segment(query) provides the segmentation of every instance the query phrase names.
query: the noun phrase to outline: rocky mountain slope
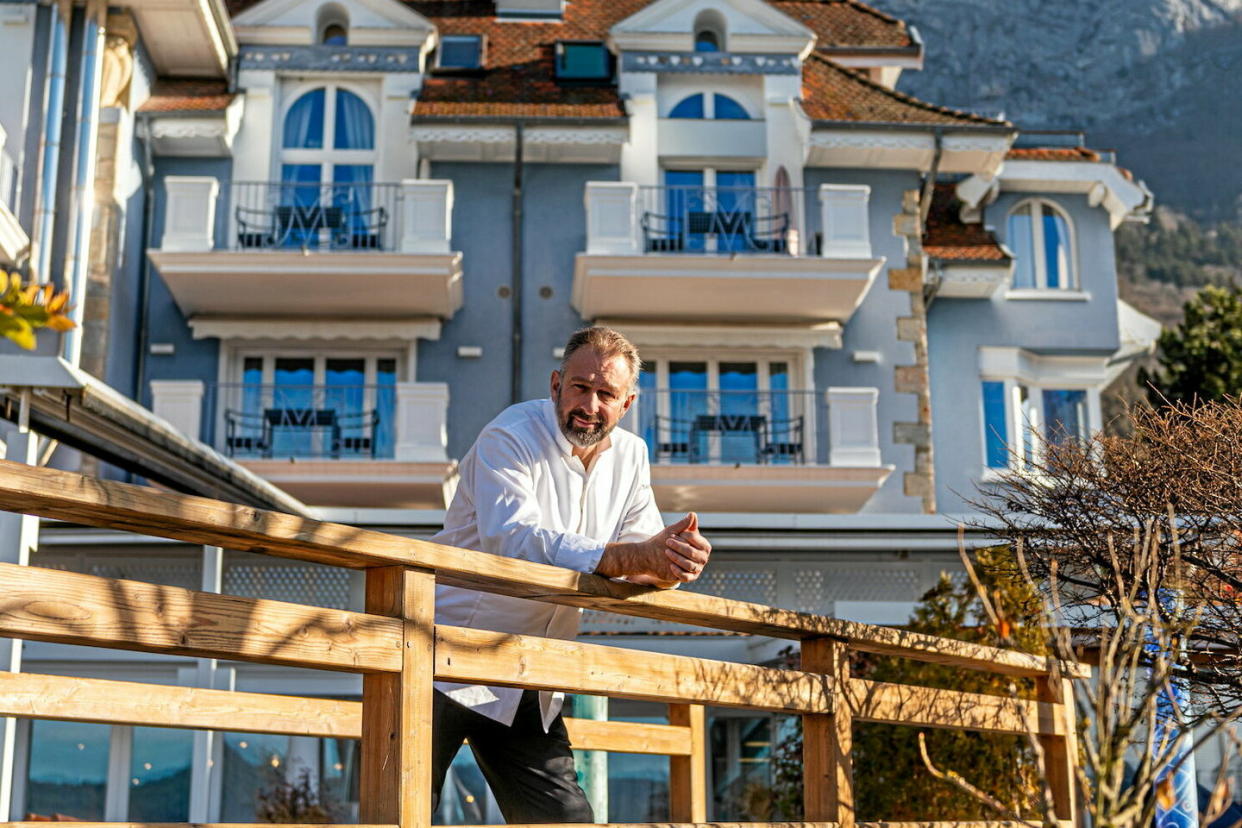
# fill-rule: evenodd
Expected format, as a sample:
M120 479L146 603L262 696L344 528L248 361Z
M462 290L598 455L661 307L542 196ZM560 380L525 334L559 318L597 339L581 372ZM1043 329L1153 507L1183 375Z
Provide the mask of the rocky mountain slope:
M1120 162L1146 179L1160 201L1203 220L1236 219L1242 209L1242 0L890 0L872 0L875 6L916 26L927 48L924 71L904 73L898 88L937 103L994 112L999 110L1024 129L1085 129L1093 146L1118 149Z

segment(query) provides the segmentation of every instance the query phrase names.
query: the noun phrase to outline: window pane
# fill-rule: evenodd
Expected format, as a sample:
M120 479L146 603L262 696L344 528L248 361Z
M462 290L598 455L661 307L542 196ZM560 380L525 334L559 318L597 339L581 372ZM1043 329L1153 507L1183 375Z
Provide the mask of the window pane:
M132 732L132 753L129 784L129 820L181 822L188 821L192 756L194 735L191 731L161 728L135 727Z
M801 404L805 395L790 392L790 374L788 364L784 362L772 362L768 364L769 381L769 408L771 417L768 427L769 452L765 462L776 463L798 462L802 451L805 422Z
M1036 435L1040 433L1041 421L1034 399L1029 388L1025 386L1018 386L1017 391L1019 402L1019 426L1022 436L1022 454L1024 462L1029 465L1035 462L1037 445Z
M1047 271L1047 288L1070 288L1069 249L1069 237L1068 226L1064 218L1049 205L1043 205L1041 209L1045 263Z
M285 118L283 136L283 147L297 149L323 149L324 116L325 108L325 90L321 88L304 94L291 106Z
M280 777L288 753L289 737L273 735L226 733L224 737L224 749L221 822L254 822L257 816L256 809L258 795L262 789L270 789Z
M718 214L715 228L717 251L735 251L746 250L751 247L756 229L755 176L753 171L729 171L721 170L716 173L717 188L715 192L716 206Z
M1009 216L1006 241L1014 255L1013 288L1032 288L1036 286L1034 266L1034 250L1031 219L1028 206L1023 208Z
M707 390L707 364L703 362L670 362L669 367L669 406L668 439L683 446L685 451L676 452L671 459L683 462L702 460L698 445L693 445L692 441L699 417L706 414L708 409Z
M323 429L317 429L315 417L314 360L310 358L276 358L275 365L272 408L265 410L264 417L271 436L272 454L287 457L304 457L313 455Z
M686 118L701 119L705 117L704 110L704 96L701 94L696 94L685 98L675 105L670 112L668 117L673 118Z
M744 107L734 99L728 96L716 93L714 103L715 107L714 114L715 119L749 119L749 115Z
M58 814L82 820L103 820L111 727L107 725L44 721L36 720L31 722L31 735L26 810L32 814L48 817Z
M666 210L666 228L669 239L674 240L674 249L701 250L705 248L707 231L710 227L704 199L704 173L697 170L666 170L664 174L667 201Z
M1070 440L1086 439L1087 433L1086 392L1082 390L1059 390L1047 389L1042 393L1046 427L1044 434L1049 442L1058 444Z
M357 95L347 90L338 89L336 96L334 143L336 149L370 150L374 148L374 120L368 105Z
M375 426L375 456L381 458L390 458L394 456L395 446L395 429L396 401L395 387L397 379L395 359L386 358L377 360L376 375L376 413L379 419Z
M338 811L354 812L359 803L359 744L357 740L331 738L323 738L321 742L320 792L322 799L335 806Z
M720 50L719 39L715 32L708 30L703 30L696 33L695 42L695 51L700 52L715 52Z
M603 44L595 43L562 43L557 66L558 77L569 79L602 79L610 76L608 54Z
M716 434L707 435L709 439L714 436L720 440L719 458L721 462L738 463L757 463L766 423L759 413L758 396L758 365L753 362L721 362L718 370L720 399L718 411L722 418L714 424Z
M1005 468L1009 465L1008 444L1008 429L1005 408L1005 387L1003 382L993 381L982 382L986 464L988 468Z
M442 39L440 47L439 66L446 68L478 68L481 64L481 38L477 36L450 36Z
M338 24L330 24L324 28L322 39L322 43L326 45L340 46L347 45L347 32L345 28Z

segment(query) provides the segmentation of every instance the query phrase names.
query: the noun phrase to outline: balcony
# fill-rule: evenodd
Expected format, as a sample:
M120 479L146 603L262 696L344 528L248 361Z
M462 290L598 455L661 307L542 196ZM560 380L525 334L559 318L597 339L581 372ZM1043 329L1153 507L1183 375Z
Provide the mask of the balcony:
M877 389L869 388L830 388L822 397L813 391L732 391L662 390L642 392L624 423L647 442L654 488L661 508L668 511L853 513L860 509L889 476L893 467L881 465L876 418Z
M218 181L203 177L167 177L165 231L160 247L148 253L186 317L315 317L321 319L451 317L462 303L461 254L450 250L453 193L451 181L409 180L398 184L236 183L229 187L225 228L216 236Z
M585 197L588 231L586 252L577 255L572 302L585 319L601 319L800 323L847 322L864 298L885 260L872 256L869 234L867 187L821 187L818 193L820 208L813 224L805 207L810 195L806 190L781 188L644 187L624 182L590 182Z
M188 435L198 436L231 458L309 504L321 506L442 509L455 466L447 457L447 385L440 383L397 383L377 385L285 385L220 383L208 386L199 381L152 381L153 411Z

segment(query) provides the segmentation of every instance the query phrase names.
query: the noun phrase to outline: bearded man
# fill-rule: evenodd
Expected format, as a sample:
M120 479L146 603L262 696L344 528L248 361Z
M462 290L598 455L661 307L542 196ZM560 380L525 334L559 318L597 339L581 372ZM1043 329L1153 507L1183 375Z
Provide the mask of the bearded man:
M561 367L550 375L551 397L510 406L485 427L461 463L459 486L436 542L665 588L696 580L708 560L712 546L701 535L693 512L665 528L652 494L646 444L636 435L615 427L634 402L641 362L636 348L618 332L601 326L577 330L567 342ZM439 682L434 701L433 801L437 803L449 764L466 738L508 823L593 822L592 809L576 780L573 758L561 712L563 693ZM495 631L565 639L575 638L581 611L572 607L440 586L437 590L436 623Z

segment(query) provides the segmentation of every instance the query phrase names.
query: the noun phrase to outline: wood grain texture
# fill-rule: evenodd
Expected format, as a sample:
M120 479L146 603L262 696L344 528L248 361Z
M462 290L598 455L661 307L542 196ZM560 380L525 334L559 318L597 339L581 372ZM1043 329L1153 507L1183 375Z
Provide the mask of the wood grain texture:
M656 755L681 756L690 756L692 735L689 727L629 722L617 722L570 718L563 718L573 749Z
M841 642L829 639L803 640L801 647L801 665L803 669L821 674L831 683L834 706L830 712L803 716L803 788L804 816L808 819L834 822L843 828L852 828L855 820L854 793L852 765L852 715L845 698L845 687L850 683L848 649Z
M1036 679L1036 698L1054 706L1055 714L1063 725L1060 734L1041 733L1039 737L1044 754L1044 775L1051 789L1054 811L1057 819L1076 823L1078 818L1078 783L1075 769L1079 758L1075 717L1074 691L1069 679Z
M349 701L230 691L26 673L0 672L0 715L66 721L186 728L340 738L358 738L361 730L361 704Z
M689 755L670 757L669 808L670 820L681 822L704 822L707 818L707 776L706 711L704 705L690 704L671 704L668 715L670 724L686 728L690 735L692 751Z
M503 594L732 631L791 639L831 637L849 641L854 649L1009 675L1038 676L1047 672L1045 659L1027 654L683 591L660 591L535 563L489 555L342 525L315 521L264 510L4 461L0 461L0 508L67 521L352 568L401 565L435 569L438 582ZM1086 665L1065 664L1062 672L1072 677L1088 677Z
M366 614L194 591L181 588L10 564L0 564L0 636L188 656L237 660L354 672L395 671L401 668L401 623Z
M360 819L369 822L395 822L402 828L427 828L432 815L432 717L433 703L435 575L402 567L386 567L368 570L366 578L366 609L371 613L393 617L403 624L402 670L397 674L369 674L363 678L360 792Z
M713 705L796 713L831 710L831 693L824 677L793 671L647 652L638 657L628 649L438 625L436 629L436 679L458 682L507 685L667 702L706 702Z
M1044 702L906 685L882 683L852 678L848 684L847 701L852 715L856 720L942 728L1016 734L1034 733L1061 736L1064 732L1064 720L1058 705Z

